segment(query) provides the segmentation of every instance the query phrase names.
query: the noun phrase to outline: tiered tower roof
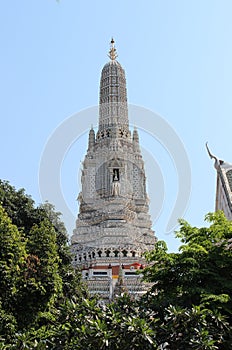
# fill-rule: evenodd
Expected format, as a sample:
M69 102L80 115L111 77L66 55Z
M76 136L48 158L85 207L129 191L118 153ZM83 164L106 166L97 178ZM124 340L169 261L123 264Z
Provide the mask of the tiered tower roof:
M116 59L117 56L116 51L114 44L114 40L112 38L111 43L111 48L109 53L110 61L106 63L102 70L100 84L99 114L99 134L103 131L110 131L112 137L117 137L117 132L129 130L128 110L127 103L127 94L125 72L121 65Z

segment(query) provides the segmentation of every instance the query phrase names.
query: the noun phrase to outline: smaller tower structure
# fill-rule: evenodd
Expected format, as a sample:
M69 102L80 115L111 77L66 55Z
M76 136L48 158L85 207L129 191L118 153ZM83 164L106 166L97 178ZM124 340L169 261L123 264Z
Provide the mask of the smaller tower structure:
M215 210L222 210L227 218L228 220L232 220L232 164L222 161L224 160L219 160L216 156L212 155L212 154L209 149L207 143L206 146L209 155L211 159L214 159L214 166L217 172L216 189L216 197Z

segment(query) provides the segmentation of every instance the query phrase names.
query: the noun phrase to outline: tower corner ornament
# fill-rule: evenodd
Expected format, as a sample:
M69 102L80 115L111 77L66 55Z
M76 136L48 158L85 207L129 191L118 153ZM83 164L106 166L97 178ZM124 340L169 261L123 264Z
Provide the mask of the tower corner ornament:
M98 129L95 133L92 127L89 133L88 148L83 163L81 182L82 186L79 196L79 211L71 240L71 248L73 256L73 265L82 270L82 276L86 281L91 294L98 294L101 299L108 301L115 297L119 280L125 284L125 288L133 297L138 297L146 292L148 285L142 279L137 270L141 272L146 263L144 253L153 249L157 240L152 229L152 224L149 212L148 199L146 188L146 178L144 168L144 163L140 149L138 133L136 127L132 133L129 128L127 94L125 71L117 60L117 54L113 37L109 54L110 61L104 65L101 74L100 84L99 115Z

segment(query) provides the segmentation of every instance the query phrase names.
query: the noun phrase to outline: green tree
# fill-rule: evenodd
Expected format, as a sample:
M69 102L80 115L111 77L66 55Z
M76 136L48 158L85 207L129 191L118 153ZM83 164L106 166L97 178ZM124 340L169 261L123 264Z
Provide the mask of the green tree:
M231 327L232 315L232 252L231 248L232 236L232 222L227 220L222 212L206 215L206 220L210 223L209 227L198 228L193 227L183 220L180 221L180 230L177 234L183 244L180 248L178 253L168 253L166 243L161 241L156 244L154 251L148 254L148 259L152 266L145 268L144 274L147 280L154 283L152 289L145 298L145 304L156 312L165 325L167 320L166 310L171 306L175 307L183 313L189 313L190 321L193 321L193 315L192 308L199 306L204 320L204 330L208 335L213 349L229 349L226 343L231 341L230 334L227 328L227 321L230 328ZM217 320L221 319L225 326L217 330L216 324L212 326L209 315ZM189 328L189 324L185 322L185 326L180 332L181 335L185 328L185 335ZM192 339L188 338L189 346ZM172 334L174 333L175 327L173 327ZM217 331L220 335L218 339Z
M232 308L232 302L230 297L232 294L232 281L231 277L232 257L231 243L232 239L232 223L226 219L223 213L219 212L213 214L208 214L206 218L211 224L209 227L198 228L192 227L185 221L181 220L181 225L180 230L177 234L183 244L180 248L180 253L168 253L165 242L158 242L153 252L148 255L148 259L153 265L144 271L146 279L155 283L152 291L156 291L161 307L165 306L169 304L174 304L186 307L203 303L213 309L215 303L216 307L220 306L228 316L231 316Z
M22 276L22 272L24 268L26 259L26 246L24 241L20 233L15 225L13 225L10 219L7 214L4 210L0 204L0 299L2 306L2 308L9 312L13 312L13 307L16 301L19 283Z
M60 350L78 349L83 350L87 349L92 350L98 349L107 350L117 350L122 349L126 350L145 349L158 349L155 338L155 332L151 325L152 319L141 317L141 311L138 307L134 307L132 301L126 297L122 297L118 303L99 307L97 299L67 299L64 303L59 306L57 320L48 327L42 327L36 332L30 332L30 335L24 334L18 337L16 344L19 345L19 340L25 341L28 347L35 343L39 349L47 349L45 348Z
M17 190L7 181L0 180L0 202L11 219L14 224L22 231L27 239L32 239L30 232L34 225L40 225L46 218L51 223L56 234L56 238L57 252L59 256L58 262L59 272L63 282L63 293L70 296L78 292L86 294L86 290L83 289L80 280L80 274L72 268L71 261L72 263L72 257L70 252L67 232L63 222L60 220L61 213L55 211L55 207L51 204L47 202L36 207L32 198L26 194L24 189ZM37 258L37 254L30 249L30 255L27 261L28 269L32 272L35 266L34 265L38 263Z
M62 279L63 287L63 292L65 296L69 296L76 295L78 292L82 294L83 292L87 297L86 290L80 282L81 277L77 270L72 267L72 259L67 232L64 224L61 220L61 213L56 211L54 205L47 202L43 203L45 204L40 205L40 209L46 213L46 216L53 226L56 233L56 238L57 250L59 257L59 263L58 261L59 269L59 273Z
M39 311L41 312L48 311L55 303L62 293L62 279L59 273L59 256L56 241L56 233L51 223L46 218L38 225L34 225L29 233L26 246L28 254L27 265L27 269L25 270L24 287L21 292L21 296L20 305L21 309L17 311L18 315L21 315L20 320L22 324L27 324L35 319Z
M76 298L81 300L83 295L87 296L86 290L80 280L80 274L75 271L71 265L72 259L69 249L66 229L60 219L60 213L55 212L54 207L48 203L36 208L32 199L26 195L24 190L17 190L7 182L0 181L0 200L4 207L0 212L0 344L5 339L7 346L13 349L13 343L16 349L24 347L20 344L28 343L30 347L37 335L43 333L43 325L47 329L57 321L57 310L70 299Z
M16 190L12 185L10 185L8 181L4 181L0 180L0 203L5 210L8 215L11 219L13 224L15 224L18 228L22 230L27 234L30 230L34 224L38 224L44 217L44 210L41 208L35 208L33 199L25 193L25 190L23 189Z

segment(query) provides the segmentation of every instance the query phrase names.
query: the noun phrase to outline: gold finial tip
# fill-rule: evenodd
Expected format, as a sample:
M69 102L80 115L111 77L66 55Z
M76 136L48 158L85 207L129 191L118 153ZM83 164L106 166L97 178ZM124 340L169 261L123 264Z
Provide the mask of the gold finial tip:
M111 43L111 49L110 47L109 55L108 55L111 60L115 60L117 57L118 56L116 50L115 45L114 47L115 42L112 36Z

